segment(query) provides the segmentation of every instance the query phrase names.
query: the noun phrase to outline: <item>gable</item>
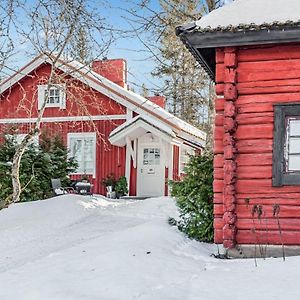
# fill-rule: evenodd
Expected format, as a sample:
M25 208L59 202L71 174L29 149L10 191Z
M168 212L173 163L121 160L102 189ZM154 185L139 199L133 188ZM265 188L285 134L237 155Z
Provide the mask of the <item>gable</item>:
M122 106L138 114L145 115L149 115L171 127L179 133L183 132L183 133L194 136L198 139L202 140L202 143L205 144L206 134L200 130L180 119L169 113L164 109L155 104L149 100L135 93L121 87L93 71L89 67L85 66L80 63L75 61L67 62L61 59L58 59L56 65L57 69L65 73L71 73L73 78L84 84L88 87L113 100ZM52 63L47 55L41 55L35 59L11 77L3 82L0 87L0 93L4 92L23 78L28 74L32 72L40 65L46 63Z
M66 107L46 107L43 117L60 117L69 116L92 115L111 115L126 114L126 108L114 100L104 95L93 89L79 80L70 76L64 76L63 72L60 71L61 74L57 77L59 79L58 83L65 86L66 94ZM19 80L2 93L0 103L2 118L21 118L36 117L38 108L38 92L48 80L51 69L50 63L44 62L36 68L36 69L25 75Z

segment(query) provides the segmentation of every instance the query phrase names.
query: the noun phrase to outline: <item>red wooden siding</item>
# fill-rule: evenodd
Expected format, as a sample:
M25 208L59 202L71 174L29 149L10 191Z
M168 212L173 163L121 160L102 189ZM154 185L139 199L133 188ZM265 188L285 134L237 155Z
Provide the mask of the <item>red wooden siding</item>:
M109 143L108 138L109 135L112 130L124 122L124 120L115 120L113 121L95 121L92 128L90 122L74 122L52 123L42 123L42 130L51 136L51 135L60 134L63 138L66 145L67 143L67 134L74 132L94 132L95 128L101 135L97 135L96 158L96 177L94 178L90 177L94 185L94 193L106 194L105 188L102 184L102 179L113 173L117 179L121 176L125 174L125 147L119 147L113 146ZM26 133L29 126L25 124L21 126L20 133ZM71 179L80 179L82 175L72 175ZM4 130L3 125L0 131Z
M126 114L126 109L116 102L86 86L77 80L66 77L65 79L61 79L62 83L66 82L67 95L66 100L67 105L66 109L52 108L46 108L44 115L44 117L62 117L69 116L92 115L109 115ZM37 85L45 83L49 75L50 69L50 65L45 64L41 66L36 70L30 74L12 88L5 92L0 99L0 118L33 118L37 116Z
M180 180L179 167L179 147L175 145L173 145L173 180Z
M96 163L96 178L92 179L94 186L94 193L106 194L105 187L101 184L103 178L112 173L118 178L125 173L125 147L121 148L113 146L109 143L108 138L110 132L126 120L111 120L95 121L42 123L42 130L47 131L50 135L59 133L63 138L66 145L67 143L67 134L71 132L97 132ZM66 82L67 90L67 94L66 101L67 105L66 109L52 108L46 108L44 117L92 116L97 115L113 115L126 114L126 108L114 101L76 80L67 77L59 83ZM37 85L46 82L50 71L50 65L44 64L2 95L0 99L0 119L11 118L33 118L37 116ZM28 124L11 125L0 125L1 132L11 127L17 127L20 133L26 133L32 125ZM73 178L80 178L82 175L74 175Z
M274 103L300 102L300 44L293 45L285 45L250 47L238 48L237 83L238 96L235 102L237 109L237 115L236 119L238 126L234 136L236 140L236 155L235 160L237 165L235 189L236 193L237 234L236 239L238 244L270 243L275 244L281 244L277 221L273 216L273 205L276 203L280 205L280 211L279 216L282 229L283 242L288 245L300 245L300 186L294 186L272 187L272 159L274 114L273 107ZM214 149L215 156L214 167L214 186L215 242L222 243L223 239L222 229L224 225L223 218L223 181L224 177L223 166L223 156L224 150L223 141L224 133L223 122L224 100L217 98L216 103L215 140ZM224 64L224 53L223 49L218 49L216 56L217 66L216 70L217 94L223 96L225 71ZM262 205L263 213L261 220L256 217L252 217L251 210L254 204ZM251 199L248 205L246 199Z

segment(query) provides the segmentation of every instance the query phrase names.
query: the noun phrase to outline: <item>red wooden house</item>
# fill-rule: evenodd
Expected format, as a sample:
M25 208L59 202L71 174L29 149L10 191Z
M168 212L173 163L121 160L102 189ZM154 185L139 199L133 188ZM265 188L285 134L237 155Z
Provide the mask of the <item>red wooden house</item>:
M76 157L79 166L72 178L76 179L85 174L89 176L94 186L94 193L107 193L101 181L110 174L114 174L116 178L125 175L129 185L129 194L140 196L160 196L168 193L166 182L169 179L178 178L188 153L202 149L205 144L205 134L201 131L164 110L164 98L157 96L146 99L127 89L127 83L126 62L122 59L98 61L94 61L91 66L85 66L75 61L68 59L59 59L55 64L55 77L50 88L47 84L55 57L43 54L37 57L9 78L0 84L0 132L5 133L12 126L17 129L20 139L36 121L38 112L46 100L46 106L42 121L42 130L48 134L61 134L70 151L70 155Z
M254 249L253 244L269 244L300 245L300 26L300 8L298 0L237 0L208 14L198 21L178 27L177 34L215 82L217 97L215 102L216 116L215 121L214 154L214 213L215 243L222 243L226 248L247 249Z

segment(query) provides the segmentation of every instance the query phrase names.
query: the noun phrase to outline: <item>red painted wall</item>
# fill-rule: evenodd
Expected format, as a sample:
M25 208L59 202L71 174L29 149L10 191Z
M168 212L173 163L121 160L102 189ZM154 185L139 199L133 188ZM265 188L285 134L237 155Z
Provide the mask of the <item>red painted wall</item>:
M122 124L123 120L116 120L112 121L95 121L92 128L88 122L78 122L46 123L42 123L42 131L46 132L50 135L60 134L63 138L66 145L67 143L67 134L71 132L94 132L95 128L102 136L97 135L96 158L96 177L92 179L94 186L94 193L106 194L106 190L102 184L102 179L113 173L117 179L121 176L125 174L125 147L120 147L112 146L108 140L108 136L113 129ZM28 124L24 124L18 128L20 128L19 133L26 133L30 125ZM80 179L82 175L72 175L71 179ZM1 132L5 130L5 126L0 126L0 130Z
M274 103L300 102L300 44L293 45L286 45L246 47L237 49L237 77L236 83L238 95L235 104L237 111L236 119L237 123L237 128L234 134L236 151L235 160L237 166L235 187L236 197L235 212L237 216L235 224L237 229L236 240L237 244L272 243L281 244L277 221L273 216L273 205L276 203L280 205L280 222L282 229L283 243L287 245L300 245L300 186L294 186L272 187L272 160L274 115L273 108ZM215 135L214 152L215 156L214 163L214 188L215 242L221 244L224 240L224 233L223 229L224 223L223 215L224 211L224 148L223 144L224 132L224 83L225 74L224 61L224 49L218 49L216 55L216 91L218 95L216 102ZM260 221L257 217L252 217L251 210L255 204L263 206L263 215ZM248 205L245 199L251 199Z
M179 147L175 145L173 145L173 180L177 181L180 180L179 167Z
M96 177L93 181L95 193L105 194L106 192L101 183L102 179L111 173L115 173L116 179L125 174L125 147L120 148L111 145L108 140L108 136L112 130L127 120L123 119L119 120L108 120L104 121L66 122L43 123L41 128L51 134L55 134L60 133L67 144L67 132L99 132L96 153ZM126 109L114 101L77 81L69 79L64 81L60 78L67 86L67 108L62 110L58 108L46 108L44 117L61 117L87 115L111 115L126 114ZM48 78L50 70L50 65L43 65L1 96L0 105L0 118L32 118L37 116L37 85L43 83ZM18 127L20 133L26 133L32 125L28 124L23 124L19 125L0 125L0 132L4 132L12 126ZM73 176L73 178L77 178L81 176ZM84 105L84 109L80 108Z
M52 108L48 108L45 110L44 117L59 117L70 116L89 115L126 114L126 108L110 99L104 95L86 86L77 80L72 79L67 75L65 79L62 75L58 75L57 80L61 83L66 84L67 94L66 98L67 104L66 109ZM45 83L49 77L49 74L51 69L50 65L46 64L41 66L36 70L30 74L12 88L5 92L0 99L0 118L18 118L37 117L37 85Z

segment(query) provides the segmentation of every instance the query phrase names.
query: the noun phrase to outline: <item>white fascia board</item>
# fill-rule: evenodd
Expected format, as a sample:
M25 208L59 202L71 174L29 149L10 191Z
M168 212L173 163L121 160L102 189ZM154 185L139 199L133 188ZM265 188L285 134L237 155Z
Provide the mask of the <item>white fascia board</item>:
M159 137L164 140L168 142L171 142L174 137L174 133L172 131L170 132L161 131L160 129L155 127L150 124L146 123L142 118L137 120L131 124L128 124L125 123L118 127L113 131L112 131L110 135L109 140L113 145L121 146L125 146L126 142L126 137L129 138L137 138L139 137L134 135L138 135L138 131L140 131L140 133L145 133L149 131L154 135ZM119 127L121 127L122 126L121 130ZM122 125L126 124L125 126Z
M122 114L123 115L107 115L85 116L78 116L56 117L43 117L42 119L42 123L51 123L70 122L91 121L113 120L126 120L126 115ZM35 123L37 120L37 118L7 118L5 119L0 119L0 124L18 124Z
M41 64L46 62L46 59L44 55L40 55L34 59L24 67L19 70L13 75L11 76L7 79L3 81L4 82L0 84L0 94L2 94L4 92L19 81L23 79L25 76L29 74L41 65Z
M149 116L143 115L139 115L122 124L113 130L110 135L112 136L113 135L122 130L124 129L122 128L129 127L135 125L139 122L137 121L142 121L142 123L147 123L152 127L150 128L155 127L167 133L171 136L174 136L175 138L175 135L171 127L166 125L160 121L158 121Z
M180 132L182 133L178 134L178 138L183 138L181 139L188 141L186 142L191 142L193 144L197 145L202 148L205 148L206 142L205 140L196 138L195 136L191 136L191 135L184 133L186 132Z

